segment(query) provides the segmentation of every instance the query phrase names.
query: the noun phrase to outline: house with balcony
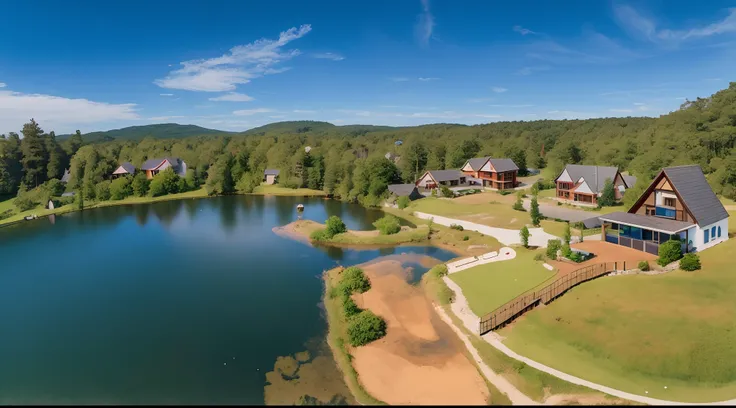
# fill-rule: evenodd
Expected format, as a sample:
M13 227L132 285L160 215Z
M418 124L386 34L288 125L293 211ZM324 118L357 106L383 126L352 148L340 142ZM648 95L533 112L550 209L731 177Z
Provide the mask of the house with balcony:
M700 166L690 165L664 168L628 212L616 212L599 216L602 226L602 237L605 241L657 255L660 244L671 239L681 240L683 253L701 251L728 239L728 213L707 182Z
M456 170L427 170L416 183L417 188L428 190L439 188L443 186L450 187L466 186L468 182L468 177L463 172Z
M181 177L186 177L187 165L183 160L173 157L165 157L163 158L156 158L147 160L142 164L140 168L145 174L148 179L152 179L157 174L171 167L175 173Z
M482 157L469 159L460 169L467 177L472 178L470 182L476 182L480 185L499 190L513 189L518 186L517 176L519 168L511 159L505 158Z
M603 166L577 165L568 164L562 172L555 179L556 192L555 196L558 200L572 204L587 206L598 206L598 199L601 195L607 180L612 180L614 187L616 200L621 200L626 189L631 188L636 181L636 178L631 176L622 176L617 167Z

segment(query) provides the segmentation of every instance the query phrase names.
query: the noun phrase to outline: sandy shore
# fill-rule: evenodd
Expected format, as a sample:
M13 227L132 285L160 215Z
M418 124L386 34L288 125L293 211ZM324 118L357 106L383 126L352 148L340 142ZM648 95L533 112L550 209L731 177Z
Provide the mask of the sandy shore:
M379 261L363 265L364 272L371 280L372 288L366 293L353 295L360 308L369 309L387 321L387 334L384 338L362 347L352 349L353 365L364 388L373 396L389 404L411 404L432 405L441 404L486 405L488 397L488 390L483 378L463 353L463 345L449 326L438 316L421 288L408 284L406 280L407 273L401 266L401 261L381 258Z

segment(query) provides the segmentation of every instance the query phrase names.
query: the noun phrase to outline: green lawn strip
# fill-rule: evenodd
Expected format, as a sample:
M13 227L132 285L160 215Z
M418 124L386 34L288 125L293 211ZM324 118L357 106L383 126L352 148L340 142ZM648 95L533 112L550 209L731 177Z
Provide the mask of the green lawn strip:
M540 224L544 231L555 236L562 238L565 232L567 223L565 222L560 222L549 220L542 220Z
M325 196L327 195L324 191L305 188L300 188L294 189L282 187L278 185L262 185L255 188L253 195L266 195L289 196Z
M511 204L503 203L473 204L458 203L451 200L429 197L412 202L409 208L412 211L416 211L453 218L461 219L489 226L502 228L519 229L530 222L530 220L528 212L514 211Z
M327 341L332 351L335 360L339 368L342 372L349 389L357 401L364 405L386 405L385 403L372 397L362 386L359 381L357 373L351 363L352 357L347 348L348 341L347 332L348 322L344 317L342 311L342 305L339 297L330 298L329 294L339 281L339 273L343 268L335 268L325 272L324 276L325 284L325 292L323 296L329 327Z
M695 272L678 271L656 276L636 275L601 278L576 287L547 306L533 310L499 333L507 338L504 343L520 354L574 376L634 394L668 400L688 402L710 402L736 398L736 324L732 311L736 309L736 279L732 262L736 241L731 240L700 253L703 270Z
M466 270L451 274L450 278L460 286L469 303L471 310L478 316L482 316L488 313L526 291L554 277L556 272L548 270L542 266L542 262L534 260L535 254L544 254L542 250L529 250L522 247L514 247L517 254L515 259L480 265Z

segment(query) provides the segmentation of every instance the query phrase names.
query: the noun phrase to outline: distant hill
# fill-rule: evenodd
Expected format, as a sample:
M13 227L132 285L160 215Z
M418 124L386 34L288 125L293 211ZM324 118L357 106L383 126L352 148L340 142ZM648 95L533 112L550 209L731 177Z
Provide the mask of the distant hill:
M371 132L390 130L395 128L389 126L355 125L337 126L329 122L315 121L285 121L272 123L245 131L241 134L250 135L262 134L267 132L274 133L295 133L322 132L334 130L346 131L358 134L363 134Z
M99 142L115 140L140 140L150 136L156 138L162 139L169 138L183 138L192 136L226 134L234 134L230 132L205 128L194 125L183 125L171 123L165 124L157 124L138 126L134 126L106 131L94 132L83 134L83 140L86 142ZM58 139L68 138L71 135L58 135Z

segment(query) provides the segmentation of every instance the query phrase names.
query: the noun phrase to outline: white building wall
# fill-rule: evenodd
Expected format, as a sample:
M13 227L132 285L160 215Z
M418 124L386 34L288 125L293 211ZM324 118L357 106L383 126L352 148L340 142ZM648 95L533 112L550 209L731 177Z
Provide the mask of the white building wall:
M417 184L417 186L422 188L426 188L427 183L435 183L429 174L428 172L424 177L421 178Z
M558 177L557 181L560 182L568 182L572 183L572 180L567 170L568 169L565 169L562 174Z
M690 238L693 242L694 250L698 252L716 245L729 239L728 236L728 218L724 218L724 219L704 227L696 226L687 231L689 232ZM708 243L705 243L705 232L706 228L709 232L710 238ZM721 236L718 238L718 226L721 230ZM715 238L712 233L713 227L715 227Z
M589 186L588 186L587 182L583 182L582 184L578 186L579 187L574 190L577 193L584 193L591 194L593 193Z

